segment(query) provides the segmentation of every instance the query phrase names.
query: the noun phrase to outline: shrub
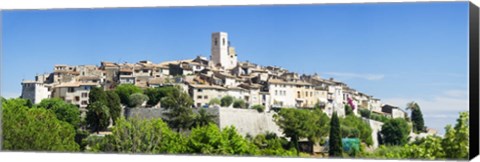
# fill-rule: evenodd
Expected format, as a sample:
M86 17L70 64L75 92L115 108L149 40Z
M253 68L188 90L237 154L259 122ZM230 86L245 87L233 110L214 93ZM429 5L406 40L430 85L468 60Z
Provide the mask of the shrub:
M252 109L255 109L259 112L264 112L265 108L265 106L257 104L257 105L252 106Z
M149 99L148 96L147 96L142 93L135 93L129 96L130 106L133 107L138 107L142 105L143 103Z
M235 108L246 108L246 104L244 100L238 99L234 101L233 106Z
M232 98L234 97L228 96L224 96L221 100L221 106L224 107L228 107L232 104L234 99Z
M220 99L216 98L214 98L209 101L209 105L221 105L221 103Z
M371 113L370 110L366 109L359 109L360 115L365 118L370 118Z

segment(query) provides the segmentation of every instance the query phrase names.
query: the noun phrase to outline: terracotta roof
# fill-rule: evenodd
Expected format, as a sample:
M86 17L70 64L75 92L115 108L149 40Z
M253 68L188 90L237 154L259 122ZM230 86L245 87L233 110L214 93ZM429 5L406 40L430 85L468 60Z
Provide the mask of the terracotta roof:
M120 72L133 72L133 70L131 69L123 68L118 71Z
M226 88L219 86L215 85L199 84L189 84L189 86L196 88L212 89L226 90Z
M290 81L286 81L278 79L269 79L268 82L271 83L280 84L284 84L299 85L312 85L312 84L302 81L294 82Z
M80 84L76 82L73 82L69 83L62 83L58 85L55 86L55 88L70 87L79 87L80 85Z
M154 78L152 79L151 79L147 82L150 84L161 84L165 82L165 78Z

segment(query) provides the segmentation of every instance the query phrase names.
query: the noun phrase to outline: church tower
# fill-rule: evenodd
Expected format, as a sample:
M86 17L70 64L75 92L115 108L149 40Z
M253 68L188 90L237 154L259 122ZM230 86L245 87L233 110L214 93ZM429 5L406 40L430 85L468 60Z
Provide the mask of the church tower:
M230 47L230 43L228 40L228 34L224 32L214 32L216 33L212 33L211 41L211 57L210 59L213 64L213 66L217 66L219 64L225 69L230 69L234 68L237 64L237 56L234 48Z

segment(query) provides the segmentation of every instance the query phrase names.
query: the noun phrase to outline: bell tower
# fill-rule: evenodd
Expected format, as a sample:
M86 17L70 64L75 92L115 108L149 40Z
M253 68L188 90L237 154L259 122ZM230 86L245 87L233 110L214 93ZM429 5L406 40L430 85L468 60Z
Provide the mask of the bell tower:
M212 33L211 40L211 56L210 60L212 61L213 65L213 66L217 66L219 64L226 69L230 69L236 66L237 62L236 53L235 55L234 48L229 46L231 45L230 44L228 38L228 34L225 32L214 32L216 33Z

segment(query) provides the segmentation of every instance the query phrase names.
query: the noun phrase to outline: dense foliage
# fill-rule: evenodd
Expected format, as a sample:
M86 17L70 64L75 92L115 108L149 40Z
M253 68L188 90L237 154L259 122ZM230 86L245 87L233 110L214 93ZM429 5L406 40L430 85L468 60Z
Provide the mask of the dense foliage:
M139 107L143 105L143 103L144 103L149 100L149 97L146 95L142 93L134 93L129 96L129 101L130 105L128 106L133 107Z
M418 104L414 102L411 102L407 104L407 110L410 109L411 111L411 118L413 126L413 131L416 132L424 132L425 130L424 120L423 117L422 113Z
M208 104L211 105L220 105L221 103L220 99L216 98L214 98L210 100Z
M205 126L209 124L210 123L214 123L214 121L217 117L217 116L207 112L204 108L203 108L198 111L198 114L195 115L193 121L193 126L197 127L198 126Z
M74 141L75 134L75 130L73 126L66 122L58 119L53 111L43 108L30 108L31 104L27 101L23 99L2 100L2 149L5 150L28 151L79 151L79 145Z
M167 118L167 122L169 126L175 129L177 129L178 132L183 129L187 129L191 127L192 126L194 117L192 109L193 101L190 96L181 89L182 88L177 86L169 93L168 93L166 97L162 98L161 103L162 101L162 106L168 111L163 114L168 117Z
M235 99L233 103L233 107L236 108L246 108L246 104L244 100L240 99Z
M344 105L345 115L353 115L353 111L352 107L347 104Z
M59 98L53 98L51 99L45 99L40 102L37 106L37 107L41 108L45 108L53 111L58 119L66 122L73 126L74 128L78 128L80 124L80 112L78 107L72 104L66 102Z
M118 95L118 94L113 91L106 91L107 101L107 106L109 109L110 116L112 120L113 123L111 124L115 124L117 119L122 116L121 113L122 109L119 96Z
M340 125L341 125L336 112L335 111L332 115L330 125L329 145L329 156L332 157L341 157L343 154L343 148L341 138L341 134Z
M283 134L287 137L290 138L297 151L297 156L299 151L298 140L301 138L308 138L310 142L317 142L321 140L325 136L328 134L328 117L320 110L313 110L315 111L298 109L288 108L282 108L278 113L274 115L274 119L278 126L283 130Z
M161 86L163 87L149 88L146 89L145 88L144 93L148 98L146 105L150 107L155 106L160 102L162 98L173 92L177 87L173 86Z
M264 112L265 110L265 106L258 104L257 105L253 105L252 108L253 109L257 110L259 112Z
M446 132L443 142L442 140L442 145L445 152L447 158L460 159L467 159L469 154L469 113L467 112L461 112L457 121L456 125L452 128L452 126L448 124L445 128ZM476 138L478 137L473 137Z
M370 126L360 118L353 115L349 115L344 118L345 119L340 119L341 126L341 136L344 138L348 137L349 138L359 138L369 146L373 144L372 135L372 130Z
M234 99L232 96L227 96L229 95L222 97L221 100L221 106L224 107L228 107L233 103Z
M121 103L124 105L131 105L130 103L129 96L135 93L140 93L144 92L138 87L132 84L121 84L115 88L115 92L117 93L120 98Z
M403 145L407 143L408 141L408 137L411 129L407 122L404 119L398 118L394 119L389 120L382 125L381 133L383 136L383 143L387 144L388 145Z
M110 123L110 114L109 109L104 103L100 101L95 101L97 102L90 103L87 107L86 120L87 128L91 130L93 132L97 132L97 134L101 131L105 131Z

